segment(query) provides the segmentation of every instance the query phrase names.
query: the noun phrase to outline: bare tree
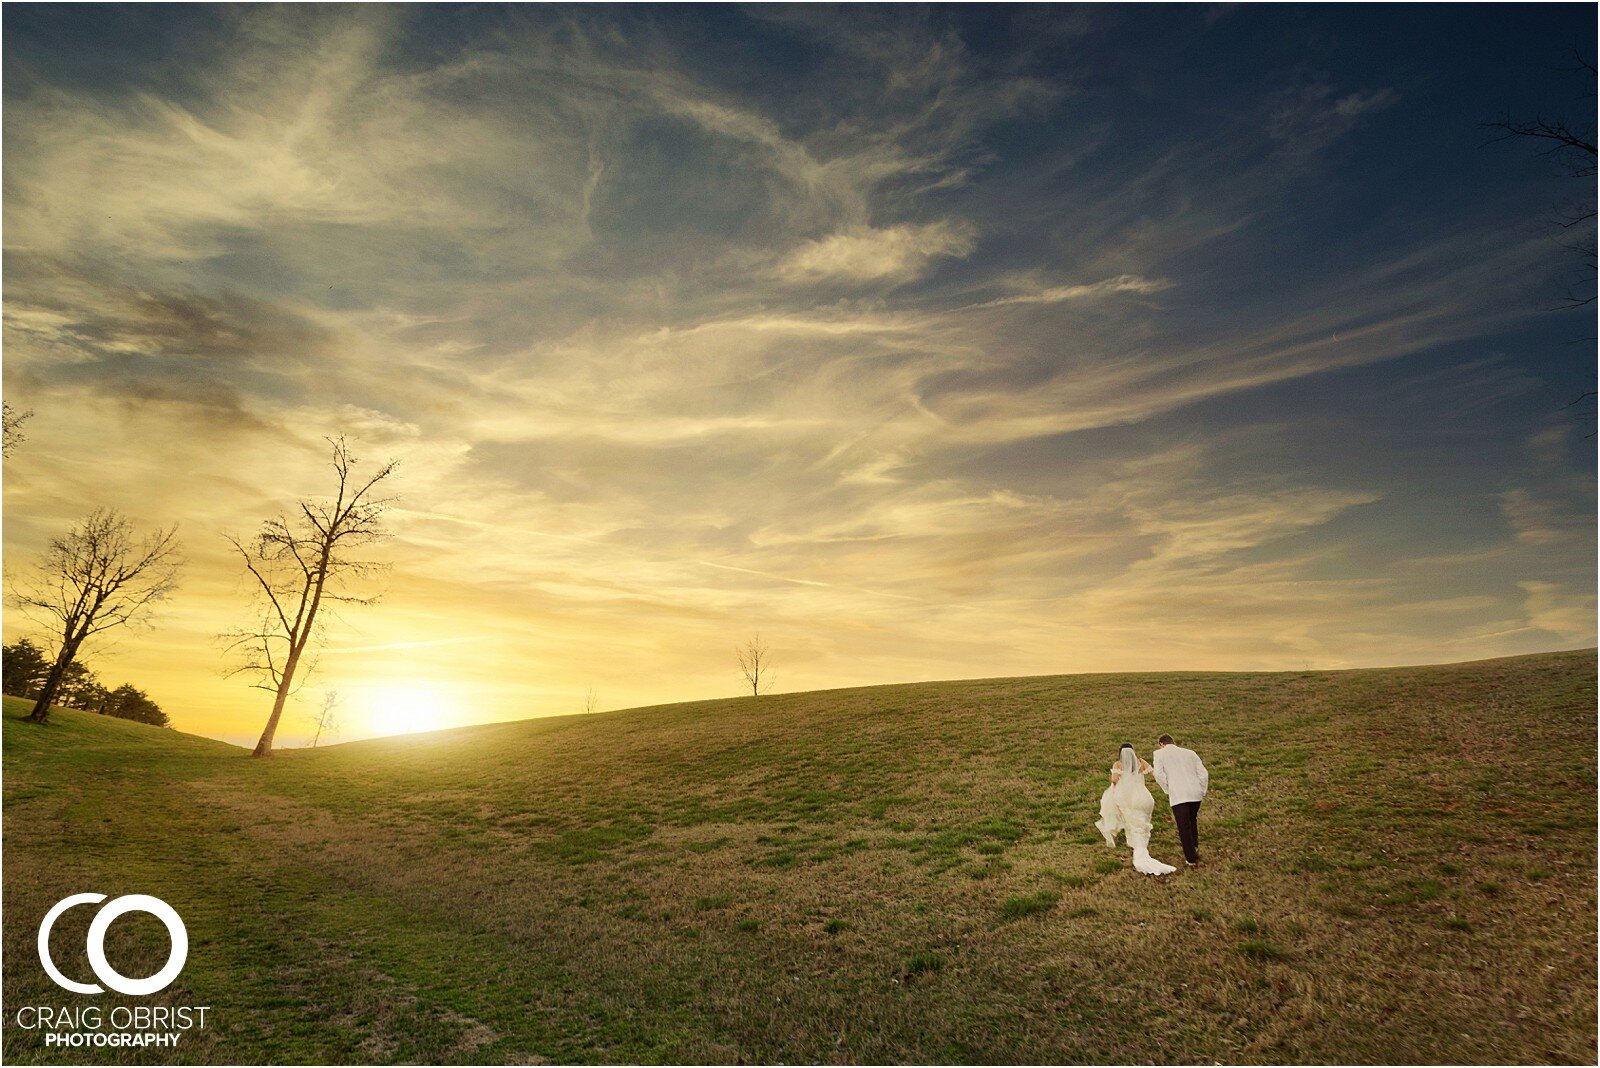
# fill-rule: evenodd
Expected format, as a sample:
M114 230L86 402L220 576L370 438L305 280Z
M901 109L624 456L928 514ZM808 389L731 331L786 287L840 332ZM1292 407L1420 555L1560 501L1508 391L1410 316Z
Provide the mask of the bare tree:
M330 690L325 693L321 709L311 714L310 718L315 728L310 747L316 748L323 733L336 734L340 728L337 711L340 700L338 691Z
M21 429L22 424L34 414L32 410L17 411L9 402L0 402L0 455L9 456L15 448L25 440L25 436Z
M397 464L389 460L363 481L355 475L357 462L343 438L329 439L337 485L332 501L298 501L296 514L267 520L251 542L229 537L255 582L261 615L256 626L224 635L230 649L242 654L244 660L232 673L256 676L255 686L275 694L272 710L253 756L270 757L280 718L314 639L321 634L320 615L327 604L372 604L377 597L350 594L346 587L381 570L381 566L353 555L359 549L387 537L380 521L393 499L376 496L376 487L392 475Z
M1581 310L1594 302L1597 271L1596 214L1594 186L1597 159L1596 134L1592 119L1586 123L1573 123L1564 118L1547 119L1540 115L1531 120L1515 120L1508 115L1497 121L1482 124L1487 128L1500 131L1494 141L1510 140L1531 142L1541 147L1541 153L1568 175L1580 181L1581 197L1554 222L1563 233L1562 244L1565 250L1578 258L1582 268L1575 279L1578 288L1569 288L1560 307ZM1589 95L1594 96L1595 65L1575 49L1573 55L1578 67L1571 72L1583 78ZM1595 390L1580 392L1564 409L1568 409L1594 401Z
M1555 223L1567 236L1563 242L1565 248L1581 259L1584 271L1582 282L1590 290L1586 293L1569 291L1563 306L1582 309L1595 301L1595 294L1592 290L1596 272L1596 251L1594 182L1597 158L1596 133L1593 123L1573 123L1564 118L1547 119L1541 115L1529 120L1513 119L1508 115L1499 121L1484 123L1484 127L1501 132L1493 141L1514 140L1531 142L1562 171L1581 182L1582 198ZM1596 67L1574 50L1577 69L1573 72L1586 80L1592 96Z
M59 646L29 719L40 724L47 722L50 709L85 640L115 628L141 622L151 608L175 589L180 564L175 528L160 529L139 540L128 520L115 510L99 508L64 535L51 542L24 589L13 594L15 603L25 612L47 624L59 635Z
M740 671L753 696L759 696L771 683L771 651L758 633L745 643L736 647L735 651Z
M598 710L598 697L596 689L591 684L586 690L584 701L584 713L592 713Z

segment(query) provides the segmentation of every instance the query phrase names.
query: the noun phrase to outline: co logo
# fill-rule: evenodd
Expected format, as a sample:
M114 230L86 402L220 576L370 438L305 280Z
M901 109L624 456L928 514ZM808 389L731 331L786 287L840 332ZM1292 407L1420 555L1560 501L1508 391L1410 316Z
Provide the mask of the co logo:
M69 909L79 904L96 904L106 900L106 894L82 893L66 897L50 909L41 923L38 934L38 949L41 962L46 972L56 984L70 991L83 994L101 994L105 987L126 995L148 995L162 990L176 978L186 962L188 950L187 930L177 912L165 902L153 896L138 894L121 896L107 903L93 919L88 931L86 949L92 971L104 986L73 981L62 974L51 959L48 936L56 920ZM168 930L171 948L167 962L157 973L142 979L127 977L116 971L107 960L104 947L105 937L112 922L128 912L146 912L160 919Z

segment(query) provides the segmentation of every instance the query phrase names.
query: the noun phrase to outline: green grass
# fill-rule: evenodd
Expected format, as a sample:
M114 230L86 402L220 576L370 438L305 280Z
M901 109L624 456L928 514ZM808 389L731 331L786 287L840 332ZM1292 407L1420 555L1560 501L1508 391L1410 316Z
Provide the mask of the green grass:
M1034 894L1018 895L1007 898L1001 906L1000 911L1002 917L1007 920L1015 920L1051 910L1059 902L1061 895L1053 891L1042 891Z
M1274 961L1282 959L1285 955L1284 951L1271 943L1258 939L1250 939L1240 943L1238 948L1242 954L1255 960Z
M173 903L189 925L190 963L174 985L145 1003L212 1006L213 1028L170 1051L41 1051L37 1034L4 1028L7 1062L872 1062L1593 1062L1595 1055L1595 654L1585 651L1440 667L1329 673L1105 675L983 680L769 696L513 723L291 752L257 762L231 746L117 720L62 711L40 728L9 700L4 720L5 1005L70 1003L39 969L33 943L42 912L69 892L152 893ZM1165 731L1200 751L1212 771L1213 793L1200 814L1204 866L1159 879L1138 875L1091 827L1116 743ZM111 928L110 959L130 975L152 972L166 952L162 928L135 915ZM67 972L85 974L82 908L57 927L58 959ZM1151 852L1175 862L1175 831L1160 819Z

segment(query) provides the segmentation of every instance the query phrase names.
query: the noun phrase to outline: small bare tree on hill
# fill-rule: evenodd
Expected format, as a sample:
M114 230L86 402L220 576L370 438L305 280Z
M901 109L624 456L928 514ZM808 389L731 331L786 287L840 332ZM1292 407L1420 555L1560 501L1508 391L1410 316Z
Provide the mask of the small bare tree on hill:
M29 719L37 723L47 723L50 708L85 641L114 628L141 622L152 607L175 589L180 565L175 527L157 530L140 540L128 520L115 510L99 508L64 535L52 540L25 589L14 594L14 602L26 613L48 624L59 636L59 646Z
M377 496L376 487L393 474L397 463L389 460L363 481L354 473L358 463L343 438L329 439L337 485L332 501L298 501L296 514L267 520L249 542L228 538L254 581L261 614L256 626L224 635L230 649L243 655L243 661L232 673L256 676L255 686L275 694L271 713L252 756L270 757L276 730L314 639L321 633L321 614L326 604L372 604L376 596L357 596L346 589L353 581L373 576L382 567L353 553L388 536L380 521L393 500Z
M598 710L598 693L593 685L587 687L584 700L584 713L592 713Z
M340 700L337 690L326 691L321 709L311 714L310 718L314 727L314 733L310 745L311 749L317 747L323 733L336 734L340 730L337 711Z
M753 696L758 696L771 684L771 651L758 633L735 649L740 672L750 689Z

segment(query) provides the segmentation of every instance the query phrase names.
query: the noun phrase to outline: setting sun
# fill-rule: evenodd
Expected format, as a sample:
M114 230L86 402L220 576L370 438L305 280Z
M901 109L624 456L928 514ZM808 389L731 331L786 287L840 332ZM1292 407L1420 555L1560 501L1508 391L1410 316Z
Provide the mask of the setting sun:
M361 691L359 701L361 721L359 734L380 736L434 731L455 725L448 712L448 704L433 687L422 685L391 685Z

